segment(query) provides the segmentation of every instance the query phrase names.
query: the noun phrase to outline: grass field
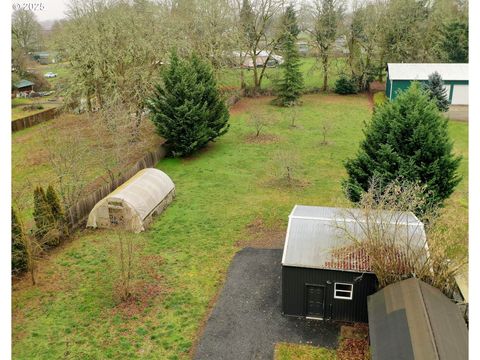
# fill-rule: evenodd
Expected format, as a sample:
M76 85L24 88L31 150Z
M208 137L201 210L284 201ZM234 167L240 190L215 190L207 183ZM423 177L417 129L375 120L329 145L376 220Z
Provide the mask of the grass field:
M284 343L280 343L275 345L275 351L274 360L335 360L337 359L335 350L331 350L307 345L290 344Z
M52 96L47 96L49 97L35 98L30 99L18 98L12 99L11 119L12 121L17 119L35 114L57 106L59 104L53 104L48 102L48 99L52 98ZM25 109L25 107L32 106L36 105L43 107L40 109Z
M300 70L301 70L303 74L305 90L308 91L321 88L323 81L323 72L321 69L321 64L312 57L302 57ZM217 73L217 78L220 86L228 88L238 88L240 83L240 69L222 69L222 71ZM346 67L345 60L341 58L336 58L331 61L329 69L329 78L328 85L330 89L333 89L336 80L338 76ZM264 78L262 81L262 89L272 89L274 85L274 81L280 78L282 71L280 67L274 68L266 68ZM245 80L248 86L253 86L253 70L249 69L245 69L244 72Z
M118 273L115 252L118 235L111 231L84 231L40 263L39 285L32 287L26 278L15 283L13 295L13 354L16 359L51 359L55 358L78 359L188 359L208 310L223 281L231 258L238 249L258 241L258 234L265 234L263 241L268 242L269 234L285 232L289 212L295 204L335 206L348 205L340 190L340 183L345 174L342 162L355 153L362 136L363 122L371 117L369 102L364 95L342 97L324 94L303 96L303 106L298 109L296 127L291 127L290 111L269 105L270 98L243 99L232 108L231 129L226 135L195 156L187 159L164 159L157 166L171 176L177 187L177 198L147 232L137 235L127 234L139 247L137 300L131 304L119 305L114 294ZM449 209L467 225L467 177L449 202ZM467 168L467 123L450 123L456 151L465 155L461 170L465 175ZM272 120L259 139L252 136L254 129L249 122L249 114L265 111ZM290 188L278 177L285 164L292 164L294 181ZM327 145L322 145L321 125L323 121L331 122L332 128L327 137ZM12 156L19 157L20 144Z

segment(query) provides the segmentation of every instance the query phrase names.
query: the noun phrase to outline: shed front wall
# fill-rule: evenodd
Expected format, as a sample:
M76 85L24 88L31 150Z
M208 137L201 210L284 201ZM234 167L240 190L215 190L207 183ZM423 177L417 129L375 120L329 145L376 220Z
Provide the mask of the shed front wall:
M374 274L366 273L360 273L332 270L303 268L282 266L282 310L285 315L303 316L307 316L307 306L306 285L317 285L325 287L325 312L324 319L328 319L352 322L368 322L367 297L376 291L377 280ZM352 300L338 299L334 299L334 283L353 283L353 295Z
M445 80L444 83L447 90L449 101L451 103L454 105L468 105L468 81L460 80L457 81L453 80ZM395 80L391 81L388 77L387 79L386 92L386 96L391 100L395 99L398 95L398 90L407 90L413 80ZM421 80L420 83L427 83L427 80ZM458 92L455 90L458 89Z

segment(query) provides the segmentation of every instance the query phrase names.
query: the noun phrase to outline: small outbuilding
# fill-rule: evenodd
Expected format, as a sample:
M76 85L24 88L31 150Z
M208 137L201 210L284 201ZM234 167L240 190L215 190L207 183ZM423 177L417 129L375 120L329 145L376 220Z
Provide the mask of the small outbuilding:
M378 282L367 254L364 250L352 244L342 227L348 227L348 231L361 233L360 227L362 222L360 210L296 205L290 215L283 253L282 264L282 312L287 315L304 316L308 318L327 319L356 322L368 322L367 297L376 291ZM399 234L404 234L420 244L424 244L425 236L423 225L412 213L395 213L399 216L392 216L392 212L385 212L385 217L382 221L382 225L389 226Z
M28 80L23 79L13 85L16 91L20 92L29 93L33 91L33 89L34 83Z
M426 83L429 76L435 72L438 72L442 78L448 95L449 100L452 105L468 105L468 88L469 80L467 63L388 63L387 68L386 95L391 101L398 95L398 91L407 89L413 81L418 81L422 83Z
M468 359L468 332L466 324L458 307L439 290L415 278L411 278L390 285L381 290L368 298L369 333L370 337L372 360L402 360L447 359L464 360Z
M160 170L153 168L148 168L140 171L127 181L97 203L90 213L87 222L87 227L96 228L119 228L135 232L139 232L144 231L155 215L161 214L175 196L175 186L169 176Z

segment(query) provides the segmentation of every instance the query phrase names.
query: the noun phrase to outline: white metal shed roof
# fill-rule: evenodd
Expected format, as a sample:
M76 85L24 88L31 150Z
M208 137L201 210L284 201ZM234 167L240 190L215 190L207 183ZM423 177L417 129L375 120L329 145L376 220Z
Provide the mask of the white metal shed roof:
M369 272L369 267L361 254L351 254L341 259L333 258L335 250L352 244L349 239L345 239L345 232L339 226L348 228L351 232L361 234L359 223L363 222L361 210L311 206L296 205L290 214L282 261L282 266L288 266L325 269L340 269L338 270ZM425 236L423 224L413 213L385 212L385 217L380 220L382 224L391 225L397 232L396 236L401 236L400 231L403 230L405 235L423 247L425 243Z
M469 80L468 71L468 63L388 63L388 69L389 79L394 80L428 80L428 76L437 71L441 76L443 80L456 80L460 81Z

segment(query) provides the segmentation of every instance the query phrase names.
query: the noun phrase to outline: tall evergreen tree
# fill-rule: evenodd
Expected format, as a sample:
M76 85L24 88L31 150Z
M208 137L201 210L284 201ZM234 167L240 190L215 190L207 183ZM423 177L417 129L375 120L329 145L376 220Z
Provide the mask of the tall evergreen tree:
M64 213L57 193L52 185L49 185L46 192L46 198L49 208L54 220L54 224L56 228L59 232L61 237L67 234L67 230Z
M445 24L443 29L441 32L440 45L440 49L444 61L454 63L468 63L468 54L469 50L468 41L468 21L456 19Z
M50 207L48 203L46 195L44 190L41 186L37 186L34 190L34 210L33 215L36 227L36 237L40 240L44 239L48 232L55 228L55 219L53 215Z
M291 106L297 104L302 92L304 83L303 80L303 76L300 70L300 57L296 42L299 31L295 11L291 4L287 8L282 20L283 29L282 40L283 53L284 57L284 62L281 66L284 75L277 85L278 98L274 101L279 105L284 106Z
M281 26L281 32L282 30L281 38L287 40L289 35L293 37L296 41L301 29L299 28L296 13L294 8L291 3L285 10L285 12L282 17ZM283 44L280 42L281 46Z
M11 212L12 222L11 234L12 234L11 252L12 262L12 273L19 273L27 270L27 253L25 245L24 230L22 224L15 211L12 206Z
M189 155L207 145L207 143L226 133L228 129L229 112L217 89L216 82L211 67L194 55L187 59L180 59L175 53L171 55L170 65L162 74L162 83L156 86L155 95L146 102L151 112L152 120L155 125L160 136L164 137L170 153L175 157Z
M449 109L449 101L447 91L445 87L442 79L439 73L435 71L435 72L428 76L428 82L426 83L425 88L428 94L429 98L435 102L437 106L440 111L445 112Z
M56 191L55 190L52 185L47 186L46 196L46 200L49 206L51 213L56 221L61 222L65 221L64 220L64 216L60 201Z
M348 197L355 202L359 201L362 194L367 191L373 178L385 185L399 179L414 183L419 183L426 186L427 194L426 202L428 206L441 206L445 200L450 196L461 179L457 172L461 158L456 156L452 152L453 145L448 133L448 120L441 115L435 105L418 83L414 83L405 91L401 92L395 100L386 103L375 111L371 121L364 130L365 138L361 143L356 158L348 160L345 165L349 177L342 183Z

